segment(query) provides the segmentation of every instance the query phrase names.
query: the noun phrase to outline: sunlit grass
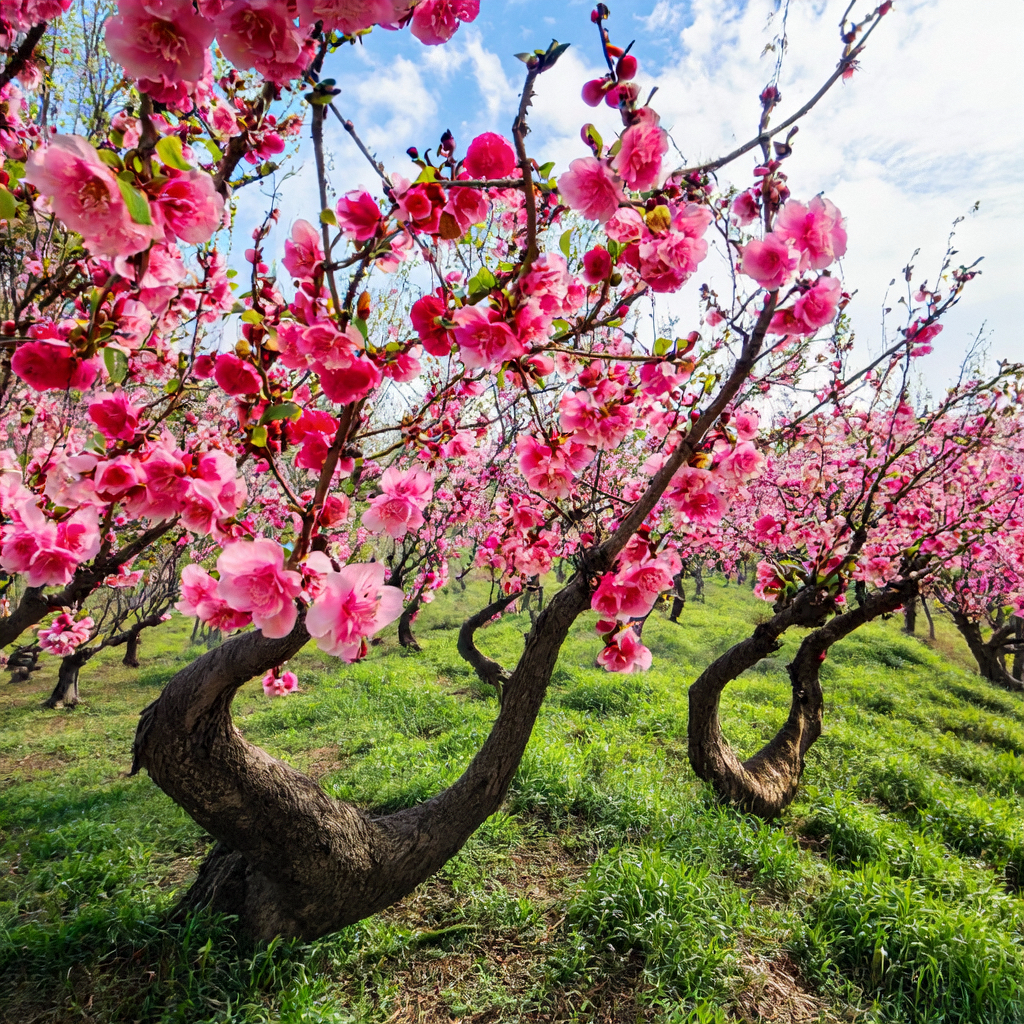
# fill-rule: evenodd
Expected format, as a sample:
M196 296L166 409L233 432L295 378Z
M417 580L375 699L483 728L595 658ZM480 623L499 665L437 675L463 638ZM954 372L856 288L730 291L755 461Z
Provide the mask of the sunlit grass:
M80 708L54 712L40 708L55 679L55 661L29 682L0 688L0 1021L150 1021L651 1020L708 1022L752 1018L760 971L789 979L790 997L827 1020L1014 1022L1024 1020L1024 830L1024 702L977 679L945 619L935 647L900 633L897 619L872 624L831 650L824 667L825 734L809 753L804 789L782 822L770 824L717 807L686 760L686 688L708 660L742 637L766 610L746 589L711 582L706 605L690 600L678 626L654 615L643 631L656 663L647 674L613 678L592 666L600 644L588 615L573 630L505 806L433 880L389 912L315 943L280 941L253 951L236 942L230 920L169 918L209 840L146 776L127 777L136 717L172 673L202 651L190 645L191 624L178 618L144 636L141 670L121 667L116 651L82 670ZM317 777L331 795L383 811L415 803L456 778L486 736L497 709L496 698L457 657L456 625L487 601L487 585L478 582L426 608L414 625L423 653L407 655L388 632L363 664L343 667L310 647L292 662L303 692L270 702L254 682L235 699L236 720L251 740ZM722 703L723 728L743 755L753 752L784 720L790 690L784 666L798 638L728 688ZM480 648L510 667L530 619L512 614L480 631ZM785 1000L774 1005L775 1020L798 1019Z

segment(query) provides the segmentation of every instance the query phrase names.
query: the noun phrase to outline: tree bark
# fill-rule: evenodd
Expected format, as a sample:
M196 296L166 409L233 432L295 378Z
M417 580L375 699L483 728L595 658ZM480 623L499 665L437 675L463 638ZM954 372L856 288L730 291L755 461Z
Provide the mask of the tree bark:
M88 649L84 649L62 658L59 667L57 684L44 706L53 709L61 702L65 708L75 707L79 702L79 694L78 681L80 669L91 656L92 652Z
M683 573L681 571L674 576L673 581L674 585L671 610L669 618L672 622L677 623L680 615L685 607L685 591L683 585Z
M122 662L124 666L132 668L138 668L140 664L138 657L141 630L137 631L131 631L126 643L126 650Z
M529 591L506 595L498 599L464 622L459 633L457 649L461 657L473 667L481 681L494 687L501 702L504 696L504 688L509 678L509 674L505 668L497 662L483 654L476 646L474 640L476 631L520 597L528 595Z
M929 637L933 642L936 638L934 621L927 603L927 599L922 594L920 598L922 608L927 620L929 628Z
M422 591L419 591L403 610L398 622L398 638L402 647L416 652L422 651L412 631L412 622L421 605L421 597Z
M908 635L915 636L916 628L916 621L917 601L916 597L908 600L904 607L904 632Z
M997 629L986 642L983 637L980 624L970 619L956 608L948 608L956 626L968 645L977 663L979 673L983 678L1009 690L1024 691L1024 685L1008 671L998 655L1016 630L1015 625L1009 624Z
M864 603L825 622L835 606L831 597L806 589L768 621L757 626L751 637L737 644L709 666L689 689L688 749L690 761L698 777L711 783L720 800L766 819L775 817L791 803L798 790L807 751L821 734L823 706L819 670L828 648L864 623L901 606L913 584L908 582L903 589L894 588L869 596ZM792 690L790 714L779 732L752 757L742 763L722 733L719 717L720 697L727 684L765 657L779 649L781 635L792 626L810 627L814 631L805 637L788 669Z
M241 929L252 938L267 939L278 934L312 939L376 913L408 894L454 855L482 822L499 808L527 744L561 646L573 621L590 605L587 575L579 574L550 602L526 640L524 652L507 682L500 710L490 735L462 776L449 788L421 805L378 818L327 796L315 782L247 742L232 724L230 708L235 691L245 682L296 654L309 638L301 619L289 637L273 641L256 632L232 639L176 674L158 699L143 712L136 735L134 771L144 767L157 784L218 840L184 906L206 905L239 916Z
M1015 637L1016 643L1011 673L1014 679L1020 682L1024 682L1024 617L1015 616Z

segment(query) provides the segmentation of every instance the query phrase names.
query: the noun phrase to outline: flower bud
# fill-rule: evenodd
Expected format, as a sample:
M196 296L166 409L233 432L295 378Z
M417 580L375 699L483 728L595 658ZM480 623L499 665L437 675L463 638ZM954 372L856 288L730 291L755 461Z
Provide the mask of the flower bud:
M638 63L636 58L628 53L621 57L617 63L616 70L617 77L620 82L631 80L635 77L638 67Z

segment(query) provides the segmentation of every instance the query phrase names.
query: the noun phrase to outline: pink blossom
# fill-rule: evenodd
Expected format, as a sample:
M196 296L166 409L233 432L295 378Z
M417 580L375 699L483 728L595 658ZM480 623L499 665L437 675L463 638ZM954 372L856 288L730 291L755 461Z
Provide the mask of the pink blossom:
M432 355L442 357L449 355L455 334L434 323L437 318L446 316L448 312L443 299L437 295L431 294L423 296L412 305L410 312L410 319L425 350Z
M95 470L94 481L94 486L97 496L106 501L116 501L141 482L131 459L122 456L110 461L98 463Z
M612 167L631 189L645 191L655 186L660 176L662 159L668 148L666 132L650 119L644 119L628 128L621 136L619 152L612 161Z
M108 18L105 25L105 42L110 53L124 68L128 74L139 79L142 91L152 91L147 87L150 83L167 86L184 81L192 89L204 75L206 52L214 38L214 26L209 20L196 14L190 0L118 0L118 15Z
M448 201L443 209L443 213L448 213L453 217L460 232L464 234L472 225L482 223L486 220L490 207L484 192L473 188L462 187L450 189Z
M611 256L603 246L598 246L585 253L583 260L583 275L588 284L595 285L607 280L611 273L612 267Z
M253 366L232 353L225 353L218 356L215 363L214 376L217 383L224 392L229 395L259 394L262 386L262 381L258 373Z
M609 167L594 157L573 159L568 170L558 178L559 191L565 204L590 219L605 223L614 215L624 198L618 180Z
M754 190L747 190L736 196L732 203L731 210L732 220L742 225L748 225L760 216L760 209L757 194Z
M132 405L123 391L119 390L112 395L106 395L92 400L88 407L88 415L101 433L109 440L132 440L138 427L139 408Z
M479 15L479 0L420 0L414 10L410 31L420 41L428 45L436 45L449 41L462 22L472 22Z
M297 677L294 672L288 671L278 674L278 670L274 669L266 673L262 680L262 686L265 694L271 697L282 696L297 691Z
M759 414L755 411L740 411L735 413L732 418L731 422L736 432L738 438L743 441L748 441L753 439L757 434L759 426Z
M719 471L724 478L732 482L742 484L747 482L759 475L764 465L764 458L750 441L742 441L722 459L718 467Z
M217 568L220 574L217 595L234 610L251 613L253 624L269 638L280 638L288 635L296 622L297 612L295 601L302 590L300 573L284 569L284 552L276 541L259 539L251 542L238 542L225 546L217 560Z
M145 249L159 233L157 227L133 223L113 172L100 159L95 149L82 136L57 134L48 144L33 151L26 162L25 180L36 187L49 201L54 213L71 230L81 235L87 248L97 255L131 255Z
M618 209L605 225L605 231L609 239L622 243L638 241L642 238L645 230L644 222L638 211L631 207L624 207Z
M184 615L190 617L197 617L202 621L219 629L223 632L231 632L246 626L252 621L250 613L236 611L223 601L217 594L218 582L200 565L190 564L184 567L181 576L181 598L175 605L176 609Z
M844 221L839 210L828 200L816 195L806 206L791 200L782 207L775 222L774 233L784 239L791 241L802 254L800 269L822 270L846 253L847 235Z
M304 34L294 27L287 5L275 0L236 0L215 17L218 44L227 59L240 69L254 68L267 79L279 85L285 84L299 75L312 60L312 51L304 46Z
M381 221L380 209L371 195L364 191L353 191L348 193L339 200L336 208L338 224L347 238L358 241L368 240L376 234Z
M25 31L42 22L55 20L68 10L73 0L11 0L4 3L3 12L3 18L9 21L17 31Z
M351 360L345 368L336 370L321 369L320 382L322 390L329 400L340 405L347 405L364 397L379 384L382 378L380 370L368 359L360 357Z
M76 622L71 614L65 612L55 617L49 627L38 631L39 644L42 649L58 657L65 657L71 654L82 644L89 640L94 621L88 615Z
M186 243L199 244L206 242L221 225L224 209L224 200L216 190L212 177L204 172L196 170L184 172L167 169L168 179L159 185L153 196L152 210L172 234Z
M320 232L306 220L298 219L293 225L290 239L286 239L284 244L285 252L283 264L292 276L299 279L311 279L324 260Z
M932 350L931 342L943 329L943 325L935 323L922 328L919 321L915 321L908 330L906 337L912 347L909 354L914 357L918 357L929 354Z
M96 358L90 359L81 359L75 356L69 346L54 340L42 340L19 344L11 360L11 368L15 374L37 391L78 389L83 391L92 384L99 370L100 360Z
M618 632L603 649L596 659L598 663L608 671L629 674L638 669L645 671L650 668L653 660L650 650L643 645L632 628L627 628Z
M777 544L782 537L781 525L771 514L766 514L754 522L754 539L759 543Z
M754 593L758 598L767 601L773 600L785 587L785 581L780 578L777 568L771 562L763 561L757 565Z
M322 21L324 30L328 32L336 30L344 34L352 34L377 24L388 24L396 19L396 0L298 0L298 12L300 23L304 26L311 26L318 21Z
M374 498L362 518L363 526L375 533L386 533L395 540L422 526L425 520L422 513L430 499L433 487L433 480L429 473L419 469L414 469L403 472L391 467L382 474L380 485L383 493Z
M841 282L837 278L821 276L809 290L797 299L794 308L794 315L803 322L809 334L831 322L835 317L842 290Z
M666 499L674 508L691 522L702 523L712 523L720 521L726 509L726 503L712 475L708 470L691 467L683 467L674 476L670 488L666 493Z
M569 495L574 475L592 461L594 454L593 450L583 445L572 443L561 445L556 448L529 435L521 435L517 442L517 451L520 468L530 488L550 499L564 498Z
M511 145L503 136L487 131L473 139L468 148L464 166L471 178L481 180L506 178L511 176L516 167L516 157Z
M355 661L364 651L364 640L401 615L404 599L401 589L384 585L384 563L377 563L345 565L339 572L327 572L321 592L306 615L306 628L321 650L347 661Z
M753 240L744 247L740 271L756 280L759 285L770 291L781 288L791 277L799 265L799 253L777 234L769 233L763 241Z
M496 309L476 306L465 306L455 311L453 318L456 324L454 335L460 350L460 357L467 368L486 367L495 367L508 360L523 355L526 349Z
M641 276L654 292L669 292L677 290L694 272L707 253L707 242L701 238L694 238L681 233L670 232L663 237L641 242L639 250Z

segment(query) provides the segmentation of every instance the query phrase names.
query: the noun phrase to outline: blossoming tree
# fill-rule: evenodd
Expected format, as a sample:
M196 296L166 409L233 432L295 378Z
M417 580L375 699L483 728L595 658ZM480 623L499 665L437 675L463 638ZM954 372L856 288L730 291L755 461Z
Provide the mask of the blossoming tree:
M652 657L633 628L678 574L687 536L745 500L765 465L757 405L803 378L845 401L847 340L831 328L846 299L836 267L848 243L843 215L828 199L792 200L784 169L795 123L838 81L849 76L890 2L840 24L840 55L818 95L777 125L778 88L765 88L754 137L731 153L697 167L670 169L667 134L641 92L637 57L611 42L604 4L591 14L607 73L581 86L585 100L619 110L623 131L609 142L584 124L579 157L558 177L528 149L530 103L565 46L524 54L525 80L510 137L489 130L462 147L448 132L435 152L411 151L411 178L380 166L336 108L330 66L373 27L407 28L426 45L442 44L478 13L478 0L120 0L105 40L135 91L97 137L41 131L27 96L36 46L71 0L22 0L5 10L0 218L31 250L5 310L3 386L13 452L2 465L0 567L24 579L24 595L0 628L7 644L59 607L79 607L98 585L173 529L187 529L206 552L182 570L180 610L226 632L242 631L177 674L139 721L134 762L218 840L188 899L237 914L250 934L317 936L387 907L440 867L500 804L521 758L567 630L589 608L599 612L600 663L616 672L645 667ZM445 480L436 454L496 448L515 454L494 501L495 527L477 546L477 561L493 570L506 604L562 558L574 573L537 616L517 665L501 672L501 706L491 733L458 781L426 802L379 818L330 798L311 780L248 743L230 721L233 694L254 677L273 695L296 687L284 664L309 641L345 661L363 656L369 637L401 614L405 598L369 550L418 533ZM278 276L266 238L279 210L247 226L246 272L235 282L217 242L234 190L269 175L299 129L309 133L317 191L305 216L290 225ZM707 259L709 231L721 241L736 288L728 300L705 288L701 331L645 343L626 327L648 295L677 292ZM367 157L380 189L331 195L323 126L334 116ZM881 360L918 358L971 273L951 270L945 293L921 302ZM379 327L380 276L410 266L423 287L396 331ZM865 553L846 550L841 573L788 604L822 625ZM736 194L710 176L751 152L757 167ZM498 610L492 605L466 624L459 647L473 659L472 631ZM900 587L908 569L897 558L889 565Z

